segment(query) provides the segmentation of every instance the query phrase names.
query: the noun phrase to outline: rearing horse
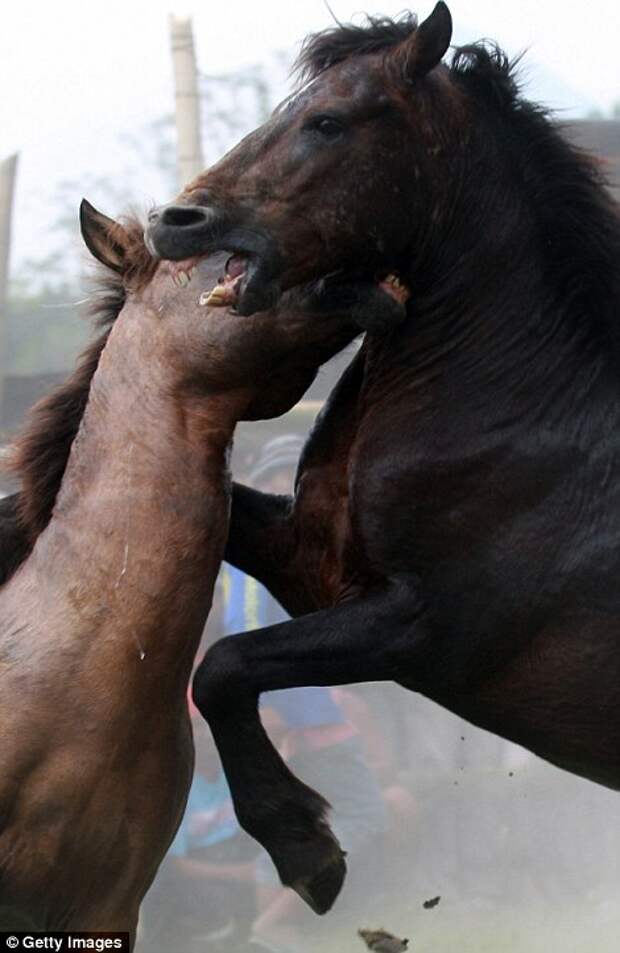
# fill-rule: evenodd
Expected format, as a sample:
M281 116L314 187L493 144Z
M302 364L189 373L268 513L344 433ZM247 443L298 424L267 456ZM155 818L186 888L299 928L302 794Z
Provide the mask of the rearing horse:
M208 652L195 680L195 699L213 729L242 823L274 850L274 832L290 827L290 842L275 844L276 862L302 876L314 805L302 786L288 776L257 721L258 693L298 685L393 679L568 770L620 789L620 227L618 215L592 164L568 145L541 110L523 99L504 55L481 44L457 50L450 67L441 62L451 40L450 12L441 2L418 28L413 18L370 20L365 27L341 26L309 39L300 61L307 84L256 131L187 189L183 202L154 213L147 241L163 257L199 255L221 241L247 257L244 273L235 277L239 309L248 314L297 281L356 268L370 276L396 270L412 290L405 322L386 334L371 333L320 416L300 464L294 499L270 497L236 487L228 558L263 581L296 619L220 642ZM336 894L340 873L326 853L323 882Z

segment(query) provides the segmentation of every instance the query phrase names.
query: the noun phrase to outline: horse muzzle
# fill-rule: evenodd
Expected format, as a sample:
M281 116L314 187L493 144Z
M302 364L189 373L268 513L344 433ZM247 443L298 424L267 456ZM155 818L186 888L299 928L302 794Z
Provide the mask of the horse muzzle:
M145 232L145 243L150 253L156 258L178 261L207 255L215 251L227 250L246 259L246 270L239 283L235 310L242 315L248 315L271 308L277 303L282 291L279 277L282 272L282 258L274 241L260 229L243 224L237 218L213 206L185 205L169 205L150 211Z

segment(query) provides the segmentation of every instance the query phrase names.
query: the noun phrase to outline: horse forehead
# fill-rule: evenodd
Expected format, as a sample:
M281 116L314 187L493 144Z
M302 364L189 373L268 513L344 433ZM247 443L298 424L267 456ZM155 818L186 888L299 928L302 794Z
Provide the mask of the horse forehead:
M371 70L355 59L336 65L313 79L276 109L275 116L284 122L310 109L328 106L331 101L336 100L351 102L357 104L376 100L387 95L387 87L377 70ZM371 58L365 57L365 61Z
M338 71L334 73L333 81L338 87L342 94L357 99L374 99L388 94L388 85L383 68L383 59L379 60L377 56L369 55L362 57L349 59L340 64Z

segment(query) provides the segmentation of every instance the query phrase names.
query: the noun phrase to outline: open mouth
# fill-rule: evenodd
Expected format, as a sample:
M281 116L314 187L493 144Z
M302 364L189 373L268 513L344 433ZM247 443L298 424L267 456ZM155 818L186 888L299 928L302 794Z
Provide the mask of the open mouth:
M239 301L251 276L253 270L249 256L238 254L233 254L227 260L223 273L217 280L215 285L202 291L198 301L201 306L235 308ZM210 255L200 255L175 262L169 262L169 268L173 283L178 287L182 288L188 286L194 277L199 263Z
M216 284L202 290L199 297L199 305L204 307L227 308L234 312L238 312L238 305L257 269L257 262L252 256L235 252L227 258L223 272L218 278ZM411 290L394 270L377 274L374 279L377 286L400 305L404 308L411 295ZM193 280L200 262L211 256L202 254L174 262L169 261L168 265L173 283L180 288L187 287Z
M223 272L213 286L213 269L209 278L210 287L201 289L199 301L200 306L226 308L245 317L275 307L288 284L286 260L274 239L258 227L237 222L225 212L199 206L167 206L145 229L145 240L152 255L167 260L173 281L179 288L189 285L201 261L218 251L231 253ZM411 294L395 270L387 267L381 272L363 275L361 281L371 281L400 306L404 307ZM355 282L355 276L351 275L344 281Z
M227 307L235 309L249 279L250 261L245 255L234 254L227 260L223 275L218 279L218 283L212 288L203 292L199 300L200 305L215 307Z
M281 293L280 283L270 262L259 253L241 248L236 242L227 260L223 272L213 285L213 269L209 279L209 287L202 287L199 302L200 306L219 307L226 307L243 316L249 316L257 312L268 310L276 305ZM185 287L196 280L195 274L197 270L200 277L200 263L216 252L211 250L194 256L176 260L167 259L167 267L174 283L179 287ZM226 249L220 246L219 251Z
M383 277L376 279L379 288L395 300L399 304L404 307L411 296L411 291L396 272L390 272Z
M199 262L209 255L227 250L230 255L225 271L215 285L203 291L201 304L216 307L230 307L243 316L270 309L276 304L282 292L280 277L282 270L282 257L273 239L257 228L236 222L226 212L195 206L167 206L145 229L145 241L152 255L170 262L170 271L177 285L183 287L189 283Z

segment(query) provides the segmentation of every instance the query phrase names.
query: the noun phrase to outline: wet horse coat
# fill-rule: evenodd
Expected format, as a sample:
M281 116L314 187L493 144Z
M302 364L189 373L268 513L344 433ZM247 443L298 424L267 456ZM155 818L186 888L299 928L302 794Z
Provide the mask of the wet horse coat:
M500 51L479 45L457 50L450 68L440 63L452 36L449 11L441 2L426 22L371 20L365 27L341 26L310 39L301 58L308 84L259 129L189 188L182 203L160 212L149 233L150 246L165 257L201 252L228 233L248 263L238 302L247 312L298 280L354 267L369 275L396 269L412 290L405 322L385 334L371 333L318 419L301 460L293 499L270 497L236 486L227 558L265 583L293 616L289 622L219 642L207 654L195 678L195 699L213 729L242 823L271 849L280 867L303 872L306 844L312 841L313 802L283 768L258 723L257 700L262 691L299 685L393 679L570 771L620 789L620 222L594 166L564 142L542 111L521 97L510 65ZM318 909L326 909L339 889L340 872L326 853L322 876L308 899ZM251 222L254 239L245 243L240 229Z

